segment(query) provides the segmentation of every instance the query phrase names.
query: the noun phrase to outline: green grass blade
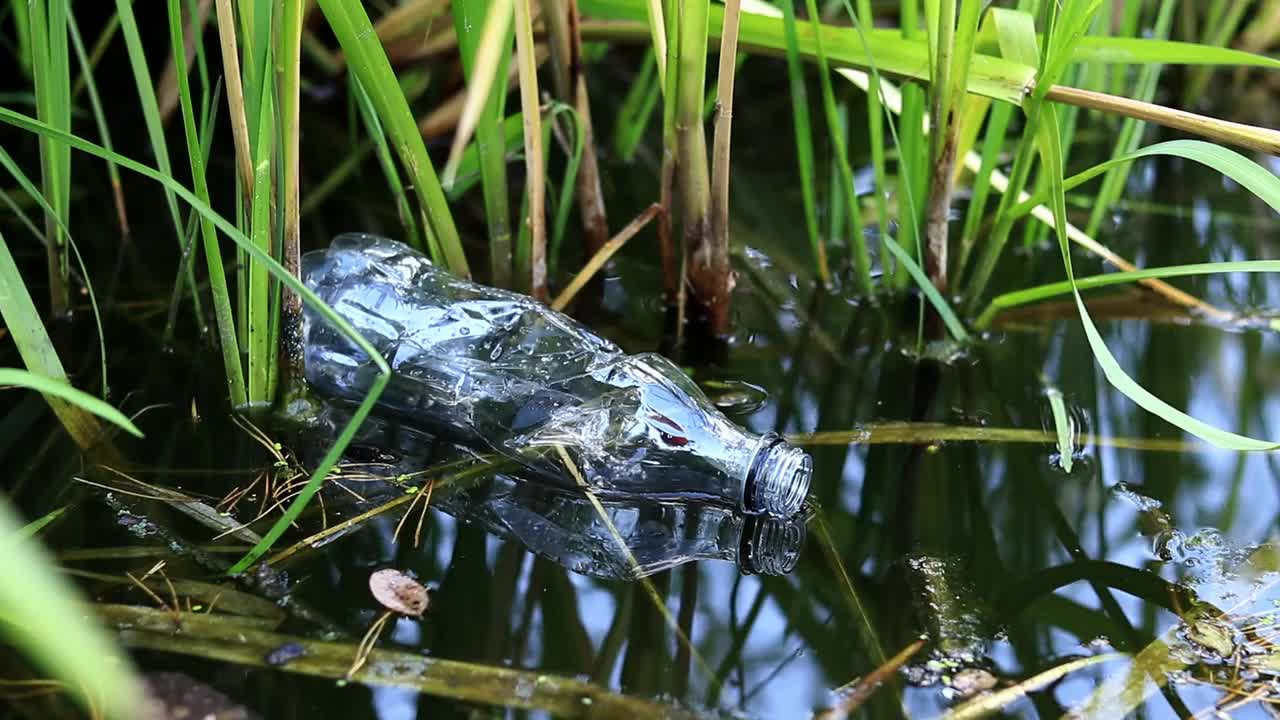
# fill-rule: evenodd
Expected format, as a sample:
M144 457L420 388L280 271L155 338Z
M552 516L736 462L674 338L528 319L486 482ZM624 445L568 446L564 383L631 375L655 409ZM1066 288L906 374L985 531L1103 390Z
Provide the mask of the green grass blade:
M247 401L250 406L266 407L274 400L272 384L272 366L277 355L272 339L272 328L278 309L272 301L269 274L263 265L249 260L247 270ZM258 113L248 115L249 126L253 139L254 182L249 211L250 238L263 253L274 257L276 244L271 211L274 191L272 158L275 148L275 117L273 85L267 76L258 86L261 96L257 105Z
M367 134L374 144L376 156L394 201L409 244L421 250L426 250L418 231L414 213L402 183L382 125L367 93L357 77L351 75L350 79L353 99Z
M361 2L357 0L316 0L347 56L349 69L360 78L392 140L429 221L429 233L438 240L442 257L433 258L460 277L470 277L470 270L447 201L415 120L384 51Z
M246 404L247 396L231 305L231 301L220 249L213 224L207 218L200 218L199 228L209 274L209 280L216 325L230 400L234 407ZM184 52L179 51L174 53L179 102L195 195L209 205L203 146L196 129L195 118ZM171 42L174 48L181 48L183 40L179 0L169 0L168 5ZM110 153L111 149L105 142L104 146Z
M1087 36L1080 39L1072 54L1072 62L1099 62L1111 64L1162 64L1243 67L1255 67L1280 70L1280 59L1223 46L1157 39L1105 36Z
M661 77L656 70L657 64L652 47L646 52L638 73L622 103L619 107L614 124L614 149L618 156L626 163L632 162L636 150L651 119L661 93Z
M0 585L0 613L4 618L4 632L9 640L69 688L76 688L78 699L100 710L111 720L129 720L138 716L138 709L143 706L143 685L131 668L128 658L96 623L89 619L92 615L77 591L56 568L56 563L36 540L22 537L22 523L6 499L0 502L0 543L4 547L0 566L6 581Z
M6 108L0 107L0 120L16 127L63 142L74 148L103 159L111 159L120 166L156 181L211 221L254 261L261 263L275 279L294 292L368 356L378 372L371 384L369 392L354 411L351 418L286 512L255 547L228 572L240 573L267 552L311 500L330 471L336 464L383 390L390 376L390 368L377 350L346 321L272 257L261 250L242 232L169 175L120 155L107 151L102 147ZM0 290L13 289L6 272L5 259L12 268L12 260L0 241ZM9 303L4 303L0 308L8 312ZM16 267L11 271L16 278Z
M21 539L27 539L35 536L48 525L63 515L67 510L69 506L63 506L53 510L41 517L26 524L16 533L15 537Z
M69 59L67 49L66 0L32 0L29 10L30 36L37 117L55 127L70 130ZM54 213L46 216L46 235L51 242L47 247L51 305L54 313L64 313L70 306L69 269L64 228L69 215L70 176L70 161L65 148L43 140L40 144L42 191Z
M120 411L98 398L75 388L64 381L24 370L9 368L0 368L0 387L21 387L37 391L46 396L59 399L110 422L137 437L143 437L142 432L124 415Z
M869 55L880 72L928 81L928 43L917 41L906 41L896 32L869 31L860 34L857 29L824 24L816 36L813 32L802 32L799 38L801 54L807 58L817 58L816 43L819 36L828 62L869 70ZM1007 102L1019 103L1035 74L1034 68L985 54L974 54L967 91ZM744 13L739 32L741 50L753 54L782 55L785 50L785 36L780 17ZM580 0L579 5L583 13L598 19L644 21L646 11L642 0ZM710 9L708 30L709 38L719 39L723 24L723 8L716 6Z
M1203 164L1231 178L1269 205L1274 210L1280 213L1280 178L1268 169L1245 156L1228 148L1197 140L1173 140L1145 147L1131 153L1108 160L1062 181L1064 192L1071 190L1115 167L1145 157L1164 155L1179 157ZM1011 216L1019 217L1028 213L1037 205L1044 203L1049 196L1050 188L1011 210Z
M977 245L979 236L978 230L984 217L988 198L990 194L992 173L1000 162L1006 140L1007 129L1014 112L1014 106L1000 102L994 106L990 112L981 151L982 163L974 178L962 233L961 255L957 268L957 275L966 271L972 250Z
M805 224L815 262L817 276L824 285L829 285L830 279L825 244L819 234L813 144L809 107L802 62L799 53L793 0L784 0L781 4L783 12L783 25L786 43L786 56L795 140L795 153L799 174Z

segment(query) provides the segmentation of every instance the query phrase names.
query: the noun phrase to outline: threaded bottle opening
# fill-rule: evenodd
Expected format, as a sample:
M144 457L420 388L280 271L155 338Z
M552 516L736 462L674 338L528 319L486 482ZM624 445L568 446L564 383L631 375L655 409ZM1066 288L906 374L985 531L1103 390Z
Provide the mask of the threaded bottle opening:
M812 460L806 452L787 443L774 433L768 433L762 439L747 476L744 491L744 509L751 513L765 513L776 517L787 518L799 512L809 488L812 474Z
M744 529L739 555L739 564L742 571L747 574L780 575L790 573L797 563L806 538L806 528L802 516L797 515L786 519L778 519L762 516L750 516Z

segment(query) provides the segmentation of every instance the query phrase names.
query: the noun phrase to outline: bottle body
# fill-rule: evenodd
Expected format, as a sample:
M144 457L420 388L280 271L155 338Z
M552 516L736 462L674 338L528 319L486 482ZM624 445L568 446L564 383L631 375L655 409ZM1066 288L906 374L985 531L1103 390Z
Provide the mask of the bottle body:
M472 283L450 275L401 243L369 235L342 235L326 250L307 254L303 260L304 282L383 354L394 373L379 401L379 412L390 413L429 432L472 447L492 450L517 461L531 478L566 487L588 486L597 493L720 500L741 510L787 516L800 510L811 472L807 455L774 437L749 433L724 417L678 367L657 354L628 355L573 320L525 296ZM305 370L308 383L323 393L357 402L370 389L376 370L365 354L310 310L306 315Z

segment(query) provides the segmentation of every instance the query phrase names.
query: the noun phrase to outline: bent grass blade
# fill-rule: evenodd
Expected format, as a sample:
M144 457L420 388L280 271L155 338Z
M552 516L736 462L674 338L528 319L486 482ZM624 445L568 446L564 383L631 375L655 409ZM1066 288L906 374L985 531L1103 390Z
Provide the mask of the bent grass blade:
M379 352L345 320L273 258L255 245L246 235L170 176L78 137L58 130L29 117L5 108L0 108L0 120L14 126L67 144L71 147L103 159L111 159L121 166L158 182L210 221L249 256L263 265L272 276L295 293L369 357L378 372L367 395L363 398L347 424L285 513L254 547L227 572L232 575L241 573L267 552L304 509L334 466L377 400L390 378L390 368Z
M112 423L137 437L142 437L143 433L124 415L117 409L95 396L77 389L64 381L24 370L11 368L0 368L0 387L23 387L37 391L46 396L53 396Z
M1093 323L1075 281L1070 252L1070 243L1065 230L1066 222L1065 185L1055 108L1050 106L1045 108L1036 138L1044 167L1049 179L1048 186L1060 249L1068 280L1072 285L1072 292L1089 345L1107 380L1118 390L1143 408L1181 429L1214 445L1225 449L1263 451L1280 448L1280 443L1260 440L1218 428L1195 418L1173 407L1136 382L1121 368ZM1260 178L1246 165L1228 161L1217 168L1252 190L1252 184ZM1262 198L1280 210L1280 180L1273 177L1276 187L1275 198ZM1216 159L1223 157L1220 153L1211 153L1209 157ZM1191 153L1194 159L1204 156Z

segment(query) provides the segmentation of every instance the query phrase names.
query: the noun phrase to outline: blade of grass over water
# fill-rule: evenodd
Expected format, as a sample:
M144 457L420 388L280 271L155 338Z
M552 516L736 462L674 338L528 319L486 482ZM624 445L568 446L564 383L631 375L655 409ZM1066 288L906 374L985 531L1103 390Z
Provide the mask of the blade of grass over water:
M1060 180L1064 193L1077 187L1118 166L1127 164L1144 157L1167 155L1194 161L1211 168L1239 183L1280 214L1280 178L1265 167L1233 150L1198 140L1173 140L1149 146L1106 161L1073 176ZM1051 188L1017 205L1010 213L1016 217L1024 215L1034 207L1051 198Z
M248 401L230 296L215 228L207 218L200 218L199 228L207 266L219 346L221 351L230 401L234 407L242 406ZM176 77L180 108L188 153L194 193L203 203L210 204L205 172L202 145L197 133L184 53L176 53L175 58ZM181 42L182 34L180 25L181 15L178 0L169 0L168 5L171 42ZM111 153L111 148L104 143L104 148Z
M378 38L361 3L357 0L316 0L346 54L349 68L360 78L393 142L429 222L428 232L439 244L441 256L432 258L463 278L470 276L469 267L444 193L416 123Z
M795 142L795 149L806 226L818 278L825 285L830 285L830 274L827 261L826 246L819 235L812 131L808 108L809 104L803 69L799 53L793 0L784 0L781 4L783 15L783 26L786 42L786 54Z
M277 355L272 342L272 326L278 316L278 306L273 302L268 271L263 265L249 259L246 273L241 276L247 287L246 305L242 309L246 322L247 378L247 401L250 408L265 408L274 402L273 369ZM272 159L275 151L276 129L273 84L265 80L256 84L261 97L246 110L251 136L251 149L254 165L254 180L249 209L249 236L259 250L273 258L277 257L276 242L278 226L274 226L272 210L274 191ZM262 72L270 79L266 68L271 64L272 49L268 45Z
M369 357L378 371L371 383L369 391L353 412L351 417L284 514L263 537L262 541L230 569L230 575L242 572L264 555L301 513L340 458L383 390L390 376L390 369L382 355L343 318L335 312L297 278L289 273L273 258L254 245L247 236L170 176L125 157L109 152L97 145L0 106L0 120L16 127L64 142L74 148L103 159L112 159L120 166L140 174L161 184L209 220L254 260L263 264L275 279L301 296L303 300ZM3 258L8 258L7 249L0 247L4 254L0 261L0 272L4 272ZM51 344L39 352L52 352Z
M506 86L505 82L493 82L477 119L475 133L490 248L490 283L499 287L510 287L512 267L511 233L503 126ZM459 39L459 51L468 85L475 81L476 56L481 37L486 8L495 3L484 0L460 0L453 3L454 26ZM506 78L513 36L508 27L498 42L497 62L493 77Z
M1240 272L1249 273L1280 273L1280 261L1257 260L1253 261L1230 261L1158 267L1134 271L1116 272L1076 279L1074 285L1069 281L1056 282L1007 293L995 297L974 323L978 329L987 329L1000 311L1041 301L1049 298L1070 294L1073 289L1085 290L1137 282L1148 279Z

